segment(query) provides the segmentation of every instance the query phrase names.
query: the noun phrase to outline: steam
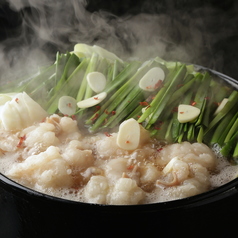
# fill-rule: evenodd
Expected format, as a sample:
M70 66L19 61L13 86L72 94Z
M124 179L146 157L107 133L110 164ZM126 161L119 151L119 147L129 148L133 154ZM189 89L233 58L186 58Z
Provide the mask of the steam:
M11 80L32 72L40 66L48 65L53 62L57 51L63 52L71 51L76 43L96 44L103 47L116 54L123 59L139 59L144 60L152 58L156 56L169 60L177 60L199 64L222 71L224 64L225 52L220 49L215 51L214 46L234 35L233 31L236 26L233 21L237 19L234 11L231 19L227 18L227 14L220 8L215 9L209 6L198 6L191 10L183 11L170 1L167 5L164 2L155 4L150 1L146 1L141 7L142 10L135 14L130 14L129 11L119 16L110 12L105 10L90 11L86 9L90 3L85 0L74 0L70 1L58 0L44 0L40 1L36 0L8 0L9 5L12 10L20 14L22 20L15 37L7 39L0 43L0 80Z

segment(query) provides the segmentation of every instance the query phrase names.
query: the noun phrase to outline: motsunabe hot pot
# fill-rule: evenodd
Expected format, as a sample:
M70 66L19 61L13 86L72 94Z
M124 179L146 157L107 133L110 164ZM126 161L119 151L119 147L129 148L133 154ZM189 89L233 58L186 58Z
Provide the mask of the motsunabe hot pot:
M116 235L121 236L145 236L176 237L180 235L187 237L205 237L210 236L225 237L234 236L236 229L236 216L238 212L238 207L237 203L238 195L238 180L236 179L220 187L205 193L179 200L154 204L126 206L116 206L89 204L71 201L49 196L35 191L18 184L1 174L0 177L0 237L12 238L19 237L79 237L102 236L111 237ZM222 53L218 49L231 53L223 55L226 60L232 56L229 43L224 45L219 41L214 47L210 48L206 45L203 46L214 51L206 51L212 58L216 52L219 57ZM18 28L11 25L11 21L6 19L4 15L5 22L1 26L5 29L4 34L1 35L4 40L9 36L19 36ZM237 81L223 74L213 71L212 72L236 88L238 87ZM95 2L87 9L94 11L101 8ZM57 46L51 43L45 44L46 49L53 47L52 52L55 53ZM235 34L228 36L228 42L234 43L237 39ZM139 9L128 6L132 14L136 14ZM16 25L20 24L19 14L13 17L16 21ZM114 9L120 9L120 14L123 14L125 7L117 8L112 3ZM234 67L230 68L232 76L236 73ZM167 13L169 8L164 1L162 1ZM150 14L152 8L146 8ZM13 31L6 30L6 24L8 29L13 28ZM236 65L233 57L232 66ZM218 3L219 9L222 9L222 5ZM210 25L205 29L213 29ZM226 6L232 3L229 0ZM37 11L32 11L31 14L37 13ZM108 10L103 4L103 9ZM34 34L29 30L29 35ZM195 7L199 7L196 2ZM183 5L178 5L180 9ZM10 48L9 43L6 48ZM28 8L30 5L31 1L29 1ZM172 16L173 11L169 12ZM220 64L215 67L219 68ZM204 65L207 65L203 60Z

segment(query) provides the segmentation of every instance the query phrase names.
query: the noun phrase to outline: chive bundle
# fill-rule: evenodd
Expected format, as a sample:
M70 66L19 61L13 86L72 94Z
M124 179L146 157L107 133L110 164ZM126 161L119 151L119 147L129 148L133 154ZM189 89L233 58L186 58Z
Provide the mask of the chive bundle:
M75 115L78 121L83 122L90 132L97 132L103 130L107 132L114 128L124 120L131 118L135 119L150 132L151 136L172 143L185 141L196 142L203 142L209 145L218 144L221 148L221 154L238 162L238 114L237 110L238 102L238 91L222 82L214 75L208 71L204 71L195 72L192 65L188 65L177 62L168 62L164 61L158 57L145 63L137 61L125 62L111 55L109 59L100 55L93 51L91 55L69 53L63 54L57 53L56 58L56 62L52 65L41 70L34 75L18 82L8 84L1 88L1 93L11 92L13 88L18 91L25 91L46 110L51 114L59 112L58 107L59 99L63 96L70 96L79 101L87 99L93 96L94 92L88 84L86 80L88 73L97 71L103 74L106 78L107 82L104 90L107 94L107 97L97 105L89 108L79 109ZM142 90L139 86L140 79L153 67L160 67L165 73L165 77L163 81L154 91L150 92ZM178 117L178 108L180 104L190 105L199 109L200 113L196 119L183 123L179 122ZM219 104L224 98L228 99L223 108L217 114L215 112Z

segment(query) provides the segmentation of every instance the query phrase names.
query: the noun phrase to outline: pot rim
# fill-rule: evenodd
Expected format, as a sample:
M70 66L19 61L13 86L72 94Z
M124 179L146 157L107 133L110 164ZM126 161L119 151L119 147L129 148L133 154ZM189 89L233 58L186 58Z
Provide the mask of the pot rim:
M20 184L14 181L1 173L0 174L0 186L4 185L9 190L13 190L22 194L23 193L29 196L34 196L35 198L42 199L48 201L66 204L70 206L76 206L80 207L82 206L87 209L98 209L101 211L115 211L120 212L121 209L126 210L140 211L145 210L145 211L178 209L181 208L197 207L221 200L226 198L238 192L238 177L227 183L222 185L221 186L200 194L180 199L173 200L162 202L145 204L129 205L112 205L98 204L79 202L81 201L70 200L46 194L35 190Z
M183 208L196 207L218 201L226 198L238 192L238 177L225 184L213 189L200 194L180 199L173 200L162 202L145 204L131 205L110 205L98 204L86 203L57 197L43 193L27 187L18 183L4 175L5 174L0 173L0 186L4 185L8 190L13 189L19 192L42 199L74 206L80 206L85 207L88 211L98 209L101 211L113 212L115 211L120 212L122 208L122 210L138 211L140 212L144 211L163 210L167 210ZM233 87L238 89L238 81L226 75L215 70L210 69L203 66L198 65L194 64L196 71L202 70L206 70L222 79Z

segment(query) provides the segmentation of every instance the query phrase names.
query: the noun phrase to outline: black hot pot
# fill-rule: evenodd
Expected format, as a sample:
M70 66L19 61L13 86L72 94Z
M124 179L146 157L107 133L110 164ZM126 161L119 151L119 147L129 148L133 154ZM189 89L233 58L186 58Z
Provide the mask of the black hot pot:
M139 235L149 237L176 237L180 236L189 237L230 237L236 235L236 229L238 209L238 178L218 188L202 194L178 200L160 203L140 205L117 206L89 204L61 199L40 193L20 185L1 174L0 175L0 237L8 238L47 237L93 237L98 236L109 237L116 236L135 237ZM238 83L234 79L214 71L211 71L233 86L238 88Z
M237 227L238 201L238 178L220 187L205 193L184 199L154 204L127 206L115 206L88 204L66 200L45 195L20 185L1 174L0 175L0 238L20 238L75 237L94 237L98 236L107 237L131 237L143 236L150 237L218 237L236 237ZM140 7L134 8L135 3L139 4L144 1L115 1L115 3L106 4L101 3L105 10L109 6L113 9L115 14L124 12L126 8L131 7L131 12L136 13ZM4 21L0 24L5 30L0 36L5 39L11 32L12 36L18 36L18 31L7 17ZM238 82L231 78L222 74L211 71L233 86L238 88ZM101 7L94 1L90 1L93 3L87 7L93 11ZM234 42L237 37L230 39L223 49L228 51L230 49L229 42ZM237 66L237 62L233 57L233 62L229 61L229 65L233 66ZM237 69L233 67L229 75L234 75ZM6 30L6 24L9 28L13 27L13 31ZM195 7L204 1L196 1ZM216 47L221 49L223 45L218 44ZM17 15L17 24L21 23ZM228 6L233 1L226 1ZM215 1L222 8L222 4ZM204 65L211 65L204 61ZM166 1L161 1L166 6ZM226 59L232 55L228 54ZM184 3L188 1L179 1ZM233 50L233 56L236 56Z

